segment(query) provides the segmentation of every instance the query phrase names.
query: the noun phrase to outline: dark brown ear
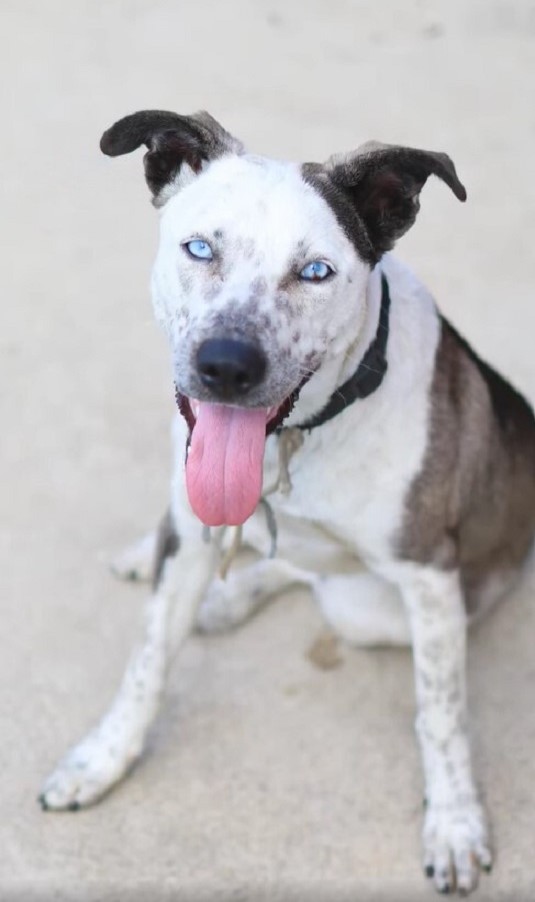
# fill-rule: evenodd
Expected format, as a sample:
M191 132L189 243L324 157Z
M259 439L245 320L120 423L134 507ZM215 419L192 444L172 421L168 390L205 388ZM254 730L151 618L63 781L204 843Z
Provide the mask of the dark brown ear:
M149 149L144 158L145 175L156 206L161 205L167 198L163 189L175 181L184 163L196 174L200 171L204 163L227 153L242 153L242 144L234 138L208 113L200 112L187 117L170 112L154 110L136 112L121 119L104 132L100 142L101 151L110 156L116 156L132 152L143 144Z
M395 241L409 229L415 220L419 207L419 194L429 176L434 175L442 179L450 188L459 200L466 201L466 190L459 180L453 162L446 154L372 142L367 142L350 155L331 157L327 162L326 167L333 182L351 201L365 226L376 260L394 245Z

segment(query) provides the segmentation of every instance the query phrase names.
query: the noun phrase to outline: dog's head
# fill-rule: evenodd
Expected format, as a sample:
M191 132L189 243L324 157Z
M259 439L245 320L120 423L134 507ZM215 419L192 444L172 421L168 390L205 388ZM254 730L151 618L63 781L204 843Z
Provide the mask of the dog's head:
M154 310L170 341L179 403L193 433L186 469L190 502L203 521L210 524L244 522L256 505L260 493L265 436L287 416L302 386L335 360L341 360L357 340L366 318L366 287L370 270L416 219L420 191L431 173L440 177L462 201L467 196L447 155L369 142L347 156L333 156L324 165L287 163L246 154L241 144L205 112L186 117L162 111L144 111L123 118L102 135L101 150L111 156L126 154L146 144L145 175L156 206L162 208L160 242L152 279ZM319 396L318 408L328 400Z

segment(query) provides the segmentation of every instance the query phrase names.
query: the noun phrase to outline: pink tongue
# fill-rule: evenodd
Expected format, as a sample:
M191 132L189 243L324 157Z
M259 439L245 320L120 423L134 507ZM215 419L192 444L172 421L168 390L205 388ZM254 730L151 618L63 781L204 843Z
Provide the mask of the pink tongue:
M240 525L250 517L257 505L261 496L267 410L238 408L202 402L199 407L186 463L186 482L189 500L193 511L202 522L208 526L229 525Z

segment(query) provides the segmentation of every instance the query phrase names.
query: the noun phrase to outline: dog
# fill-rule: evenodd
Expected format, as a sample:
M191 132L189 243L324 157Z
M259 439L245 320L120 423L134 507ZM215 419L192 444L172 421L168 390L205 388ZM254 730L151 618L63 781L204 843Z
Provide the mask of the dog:
M438 176L461 202L467 195L447 154L371 142L321 165L280 162L251 154L207 113L184 116L162 111L144 111L122 118L102 135L101 150L113 157L147 146L143 167L154 205L161 210L160 239L151 284L155 314L170 343L178 408L174 429L176 467L170 507L159 529L124 554L116 568L123 576L153 576L142 646L129 664L116 699L97 727L60 762L39 796L44 809L74 809L91 804L108 792L142 753L146 734L156 714L170 657L195 626L211 631L236 625L293 583L309 586L331 628L359 645L412 644L417 704L416 730L421 748L425 783L423 866L439 892L470 893L492 861L486 816L475 786L469 745L465 682L466 628L508 593L522 574L535 537L535 418L526 400L480 358L441 315L427 289L389 251L416 220L420 193L429 175ZM228 568L238 542L257 551L253 561ZM237 527L229 547L229 526ZM226 578L217 573L223 559Z

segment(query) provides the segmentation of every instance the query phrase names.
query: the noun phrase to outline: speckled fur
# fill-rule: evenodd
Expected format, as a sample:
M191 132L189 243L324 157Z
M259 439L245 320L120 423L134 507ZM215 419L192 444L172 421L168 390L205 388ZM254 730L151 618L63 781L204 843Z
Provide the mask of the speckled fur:
M206 338L225 337L253 339L261 346L269 363L264 382L243 401L248 407L271 406L290 394L308 371L338 358L342 347L341 336L358 336L364 313L366 264L357 256L349 240L341 236L334 213L302 178L300 166L272 161L269 166L254 157L245 155L217 158L202 177L187 185L169 200L162 214L160 246L154 267L152 285L155 311L172 347L175 382L182 393L205 401L211 397L200 381L194 363L197 348ZM297 277L304 264L317 256L331 260L338 277L319 284L305 283ZM191 259L184 250L183 243L196 235L205 238L213 248L215 260L205 263ZM351 278L355 287L348 298L347 289Z
M310 376L286 425L303 423L319 411L358 365L378 327L382 272L387 276L391 297L388 369L378 390L305 436L289 463L290 492L269 495L279 528L278 559L257 561L221 580L215 577L223 538L217 531L208 543L187 502L184 481L184 452L189 430L179 415L174 422L175 463L170 512L157 543L151 535L122 557L115 570L127 576L148 574L155 547L157 578L148 601L143 645L130 663L114 705L88 737L67 754L46 783L40 800L46 809L72 809L95 802L121 778L141 752L156 711L169 658L196 623L208 631L239 624L271 596L296 582L309 586L330 625L348 640L361 645L413 643L419 736L425 777L424 868L438 891L468 893L477 886L480 869L491 868L488 829L472 775L465 684L466 605L461 528L443 515L473 456L490 448L501 416L487 400L492 380L476 378L478 398L486 398L478 429L470 429L470 449L451 415L445 426L458 442L441 441L440 410L460 411L453 373L467 366L471 352L457 335L444 360L444 327L431 296L410 271L385 252L416 218L420 191L430 173L440 176L461 200L466 196L450 159L444 155L372 144L353 154L302 167L251 156L211 119L143 113L117 123L108 134L112 153L128 152L144 142L152 154L147 178L162 211L159 248L152 278L154 309L171 347L174 377L181 393L201 399L209 398L196 373L195 354L201 342L210 337L246 337L260 344L269 362L264 381L246 398L248 406L275 406L298 385L305 374ZM490 463L501 471L491 485L513 504L492 533L501 550L508 544L505 533L535 489L532 463L535 429L529 408L522 401L515 451L521 491L511 492L507 442ZM270 548L263 512L258 510L244 526L244 541L263 556ZM329 260L336 274L324 283L306 284L297 278L301 267L314 258ZM533 535L533 511L523 516L514 559L504 555L517 574ZM181 245L195 236L211 242L214 261L191 260ZM277 437L272 435L265 446L265 487L274 483L278 470ZM485 510L485 480L473 498L468 492L461 506L465 527L476 505ZM493 596L510 578L503 570L491 572Z

